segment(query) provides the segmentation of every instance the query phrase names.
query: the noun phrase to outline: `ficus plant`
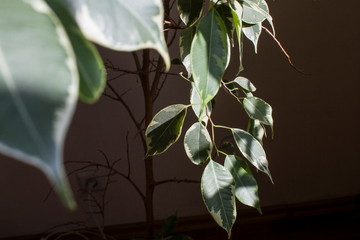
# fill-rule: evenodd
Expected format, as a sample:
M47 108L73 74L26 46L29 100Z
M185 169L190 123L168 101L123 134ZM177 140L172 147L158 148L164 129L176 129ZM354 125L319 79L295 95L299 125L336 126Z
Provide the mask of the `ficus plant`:
M272 107L254 94L256 89L253 83L241 75L243 68L243 40L251 40L257 52L257 45L265 20L270 25L273 36L274 28L266 0L104 0L0 0L0 152L34 166L43 171L66 206L71 210L76 207L64 169L63 158L64 139L78 100L88 103L96 102L107 88L112 95L105 91L106 95L120 102L125 107L138 130L143 133L141 138L144 149L144 162L146 178L146 190L136 188L145 203L148 239L154 238L153 225L154 220L153 203L154 188L162 182L156 180L153 173L153 157L164 152L184 134L184 150L192 163L205 166L201 179L201 193L206 207L218 225L227 231L230 239L232 226L236 219L236 200L261 212L256 181L248 164L271 177L262 141L266 133L265 125L273 132ZM94 43L113 50L131 52L137 69L132 73L139 77L143 93L145 110L143 121L137 120L129 107L106 79L106 68ZM184 73L178 73L179 78L188 82L190 91L189 102L167 106L155 114L153 110L155 101L173 63L180 62L184 65ZM244 109L249 119L247 129L241 129L236 126L224 126L213 121L212 114L215 110L214 100L221 89L226 92ZM238 74L226 81L223 77L232 56L239 57ZM226 142L227 146L216 144L215 133L219 129L226 129L233 140ZM177 36L179 40L180 56L170 56L168 48ZM197 120L187 129L183 129L184 120L189 112L195 114ZM160 57L152 61L156 53L149 49L155 50ZM177 12L172 11L175 5Z

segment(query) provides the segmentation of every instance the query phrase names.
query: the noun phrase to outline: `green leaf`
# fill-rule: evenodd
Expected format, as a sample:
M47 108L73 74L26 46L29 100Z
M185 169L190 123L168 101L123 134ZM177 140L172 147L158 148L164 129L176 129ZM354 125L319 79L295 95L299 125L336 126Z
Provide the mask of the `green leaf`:
M259 120L249 119L249 121L247 131L254 137L262 144L263 137L265 136L265 129L261 124Z
M257 23L243 28L243 32L246 37L253 43L255 49L255 53L257 53L257 49L258 41L262 31L262 23Z
M198 91L194 85L194 83L192 83L191 95L190 100L192 108L198 119L206 124L207 124L209 117L211 114L213 106L212 105L212 101L210 101L204 109L201 105L201 99L199 94Z
M201 19L191 47L191 66L194 83L199 93L201 101L202 110L206 104L211 101L218 92L223 74L225 70L228 60L228 42L225 25L216 11L212 9L203 17Z
M243 77L237 77L231 82L234 82L238 84L241 88L248 92L255 92L256 90L256 88L247 78Z
M239 2L235 1L229 6L231 6L231 10L233 21L233 22L235 29L238 42L239 56L239 68L238 73L239 73L244 70L242 61L243 57L242 35L242 20L243 10L242 6Z
M271 15L269 13L269 9L267 4L265 0L261 0L257 2L250 0L243 0L244 2L243 6L244 10L244 12L242 20L247 23L252 24L260 23L266 19L270 24L272 28L274 33L275 33L275 31Z
M2 0L0 4L0 100L1 104L0 113L0 151L4 154L32 165L43 171L51 182L68 208L72 209L76 207L65 173L63 163L63 149L65 136L77 102L79 81L75 58L70 41L60 21L43 0L24 1Z
M157 50L163 58L168 70L170 66L170 60L163 32L163 18L164 12L161 0L70 0L63 0L71 10L79 26L83 33L88 39L101 45L115 50L126 51L133 51L141 49L151 48Z
M246 97L243 101L243 105L245 110L249 116L249 117L253 119L258 120L263 124L271 126L272 129L273 127L272 109L271 106L263 100L259 98L255 97Z
M190 26L191 26L196 23L196 22L199 18L201 15L203 8L203 0L178 0L178 4L177 6L180 18L183 21L185 25Z
M187 109L188 106L180 104L169 106L163 109L156 114L151 122L147 128L145 133L147 146L147 150L146 157L154 155L159 154L167 150L171 145L177 141L181 133L182 128Z
M204 170L201 181L201 190L203 199L208 210L218 225L225 229L228 233L230 237L232 227L236 219L236 209L234 193L234 180L230 172L226 168L212 160L211 159Z
M191 63L190 56L191 48L191 44L195 34L196 29L195 27L191 27L182 31L179 39L180 53L180 57L183 64L188 73L188 76L186 77L190 78L191 76Z
M231 40L232 45L234 44L233 41L233 37L235 29L233 22L233 17L231 8L225 4L220 4L217 8L216 6L216 10L219 14L223 21L225 25L228 36Z
M80 92L79 96L81 100L88 103L92 103L98 100L104 90L106 78L105 77L105 68L102 61L101 57L94 45L85 38L81 32L72 16L67 9L60 0L46 0L48 4L60 19L68 35L76 55L77 63L78 68L80 77Z
M269 165L266 156L266 154L261 144L250 134L243 130L234 128L232 131L234 138L235 141L240 151L248 161L252 164L259 170L267 174L270 178L272 182L272 180L270 172L268 166Z
M235 183L235 195L240 202L248 206L256 208L261 214L261 211L258 193L258 186L256 180L253 175L248 165L244 160L237 156L231 155L226 157L224 165L227 170L231 173L234 179Z
M189 128L185 135L184 139L184 143L185 151L190 160L195 164L198 165L205 163L206 161L210 159L211 154L213 145L212 146L212 141L207 129L201 122L196 122Z

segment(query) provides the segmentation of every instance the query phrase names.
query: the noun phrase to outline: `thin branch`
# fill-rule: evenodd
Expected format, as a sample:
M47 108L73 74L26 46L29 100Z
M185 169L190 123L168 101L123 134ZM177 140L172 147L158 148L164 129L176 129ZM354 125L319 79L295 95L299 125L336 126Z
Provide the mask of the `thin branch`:
M157 186L170 183L200 183L200 181L196 180L182 179L178 179L174 178L172 179L168 179L160 181L156 181L154 184L154 186Z
M280 42L274 35L270 30L263 26L262 25L262 29L264 29L273 39L277 44L283 53L287 58L288 61L292 68L293 68L298 72L304 75L312 75L307 73L306 73L302 70L295 66L292 61L290 56L284 48Z

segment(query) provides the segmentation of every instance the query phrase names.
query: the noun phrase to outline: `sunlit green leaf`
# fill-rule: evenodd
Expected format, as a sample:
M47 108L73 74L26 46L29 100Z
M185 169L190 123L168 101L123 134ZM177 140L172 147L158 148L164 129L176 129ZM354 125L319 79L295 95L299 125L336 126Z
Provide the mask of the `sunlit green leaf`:
M195 164L199 165L205 163L210 157L213 145L212 146L212 141L210 135L207 130L205 126L200 122L196 122L189 128L185 135L184 139L184 143L185 151L190 160Z
M268 166L269 165L266 156L266 154L261 144L250 134L243 130L234 128L232 131L234 138L235 141L240 151L248 161L256 167L256 168L265 173L269 176L272 181L271 176Z
M256 88L247 78L243 77L237 77L232 81L234 82L240 86L240 87L246 91L251 92L255 92L256 90Z
M211 101L218 92L223 74L225 70L228 60L228 42L225 25L216 11L212 9L200 20L191 48L191 66L194 82L194 83L200 95L202 110L206 104Z
M168 69L170 66L170 59L168 54L167 45L163 33L163 14L164 16L163 4L161 0L70 0L61 0L69 6L81 30L87 38L101 45L115 50L126 51L133 51L141 49L150 48L157 50L164 59Z
M233 21L233 22L235 29L238 43L239 55L239 68L238 72L239 74L242 70L243 72L243 62L242 64L243 54L242 35L242 20L243 10L242 6L239 2L235 1L229 6L231 6L231 10Z
M77 102L79 80L75 56L72 49L70 41L60 21L43 0L22 1L2 0L0 4L0 129L0 149L2 153L37 167L44 172L69 208L73 209L76 205L64 171L63 160L63 148L65 136Z
M85 38L78 27L72 16L68 11L68 9L64 6L60 0L48 0L46 1L59 18L63 24L69 37L75 53L80 77L80 93L79 95L80 99L88 103L92 103L96 101L101 95L104 89L106 80L105 75L105 68L102 61L101 57L94 45Z
M262 144L263 137L265 136L265 129L261 124L259 120L249 119L249 121L247 131L254 137Z
M244 8L243 21L247 23L252 24L260 23L266 19L270 24L272 28L274 33L275 33L275 31L271 15L269 13L269 9L267 4L265 0L260 0L258 3L254 1L250 0L243 0L244 2L243 6Z
M258 193L258 186L255 178L254 178L248 165L244 160L237 156L230 155L226 157L224 164L225 168L229 170L233 177L235 182L235 195L239 201L248 206L256 208L261 214L259 198Z
M212 160L211 159L204 170L201 181L201 190L204 202L208 210L216 222L220 226L226 230L230 236L232 227L236 219L236 209L234 193L234 180L230 172L226 168Z
M262 31L262 23L257 23L243 28L243 32L246 37L253 43L255 49L255 53L257 53L257 51L258 41Z
M212 105L212 101L211 101L203 108L201 105L201 99L197 89L195 87L193 83L192 82L192 86L190 100L191 105L194 112L198 118L198 119L206 124L207 124L209 116L211 115L212 110L213 106Z
M190 56L191 44L195 34L196 29L195 27L191 27L182 31L179 40L180 49L180 54L181 60L184 66L188 73L188 76L186 77L190 78L191 76L191 63Z
M167 150L171 145L177 141L181 133L182 128L187 109L188 106L179 104L169 106L163 109L156 114L151 122L147 128L145 133L147 146L147 152L146 156L150 156L154 155L159 154Z
M263 100L259 98L255 97L246 97L243 101L243 105L245 110L249 116L249 117L253 119L258 120L262 123L268 125L272 127L273 126L272 109L270 105Z
M202 12L203 6L203 0L178 0L178 5L177 5L180 18L186 24L184 25L190 26L194 24L199 18Z

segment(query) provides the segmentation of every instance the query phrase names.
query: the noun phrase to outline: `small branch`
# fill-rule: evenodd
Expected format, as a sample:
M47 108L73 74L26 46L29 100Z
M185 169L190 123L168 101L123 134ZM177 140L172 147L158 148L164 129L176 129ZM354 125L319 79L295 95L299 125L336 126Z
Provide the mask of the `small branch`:
M196 180L182 179L178 179L174 178L172 179L168 179L160 181L155 182L154 185L155 186L157 186L170 183L200 183L200 181Z
M262 29L264 29L273 39L277 44L283 53L287 58L288 61L292 68L293 68L298 72L304 75L312 75L307 73L306 73L302 70L296 67L293 63L290 56L286 51L280 42L274 35L270 30L263 26L262 25Z

